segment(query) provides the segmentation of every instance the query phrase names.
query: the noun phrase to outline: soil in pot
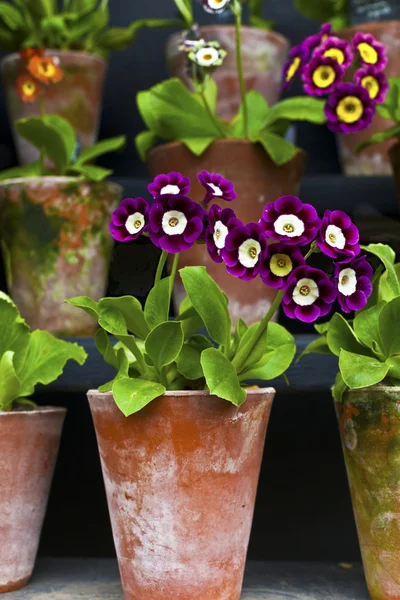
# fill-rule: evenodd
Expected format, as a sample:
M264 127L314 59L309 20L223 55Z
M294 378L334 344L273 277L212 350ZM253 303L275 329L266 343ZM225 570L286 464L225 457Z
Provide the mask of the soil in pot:
M65 77L59 83L46 87L43 99L46 113L59 115L68 120L75 128L81 150L91 145L97 141L101 111L104 81L107 64L101 57L82 52L47 50L47 54L58 59L59 65L63 71ZM18 119L33 116L40 116L40 106L38 101L31 103L24 102L15 92L16 81L19 75L26 72L26 62L16 53L4 58L1 63L2 73L7 101L9 118L11 123ZM14 132L14 138L20 164L30 163L38 158L38 150Z
M0 184L0 234L9 292L27 323L34 329L41 328L60 335L93 335L96 325L89 315L75 309L63 301L68 298L79 295L87 295L98 301L105 293L113 243L108 228L112 212L119 204L122 193L122 187L107 182L93 183L65 177L46 177L9 180Z
M239 408L206 392L169 392L149 404L141 411L127 418L118 409L111 394L90 391L88 395L96 431L125 600L236 600L240 598L244 570L266 430L275 391L270 388L248 391L247 401Z
M26 411L0 412L0 588L0 592L9 592L24 587L30 580L33 570L59 446L66 410L61 408L44 407Z
M346 394L344 404L336 404L346 465L366 577L371 600L400 600L400 387L391 387L378 386L351 391Z
M234 183L238 197L233 203L212 201L222 206L234 209L239 219L246 223L259 221L265 204L272 202L284 195L296 195L299 190L300 180L304 171L306 155L300 151L293 160L281 167L276 166L260 145L244 140L221 139L214 142L201 157L195 157L181 142L174 142L157 147L150 152L148 163L151 177L172 171L179 171L190 178L192 185L190 196L199 203L204 199L204 188L197 182L197 174L204 169L210 172L219 173ZM277 290L266 287L260 278L245 282L228 274L224 265L215 263L209 256L206 246L197 244L189 251L181 254L180 267L202 265L206 266L209 273L229 298L231 316L235 323L239 316L249 324L259 321L269 309ZM180 281L175 287L175 299L179 303L186 294Z
M252 27L244 26L242 30L242 52L246 89L254 89L265 97L269 105L275 104L279 99L282 76L282 70L288 55L290 45L288 39L278 33ZM236 64L236 48L235 27L230 25L208 25L200 28L200 35L207 41L218 41L228 53L222 66L218 67L213 75L218 87L218 97L217 114L224 119L230 120L236 115L241 102L240 86ZM179 50L179 42L181 34L175 34L169 38L167 46L167 54L169 69L172 76L180 78L188 87L192 89L192 84L188 71L186 55Z

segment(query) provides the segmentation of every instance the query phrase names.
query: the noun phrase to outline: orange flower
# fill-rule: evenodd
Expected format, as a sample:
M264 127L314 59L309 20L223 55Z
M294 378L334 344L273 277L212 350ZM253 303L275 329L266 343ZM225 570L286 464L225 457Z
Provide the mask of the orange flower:
M21 58L28 62L32 57L36 56L40 56L40 57L44 55L44 49L35 47L28 47L19 51Z
M19 97L25 102L34 102L40 93L40 85L31 75L27 74L22 74L17 78L16 83L16 92Z
M54 59L48 56L33 56L30 60L28 64L28 69L31 74L37 79L42 82L46 84L52 83L56 83L62 80L63 76L63 72L55 62Z

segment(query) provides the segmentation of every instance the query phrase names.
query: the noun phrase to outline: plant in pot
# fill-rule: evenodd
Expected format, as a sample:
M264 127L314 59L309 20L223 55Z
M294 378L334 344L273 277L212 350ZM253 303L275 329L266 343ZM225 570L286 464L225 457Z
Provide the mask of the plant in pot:
M369 254L380 259L383 264L376 272L371 287L372 268L363 257L337 263L335 273L339 280L339 301L344 312L349 313L346 320L337 312L329 322L319 325L317 330L321 335L304 351L334 354L339 358L339 370L333 391L361 549L371 600L392 600L400 597L400 469L400 263L395 264L395 253L390 247L382 244L371 244L363 249ZM374 289L368 304L353 317L353 311L358 309L364 294Z
M179 24L179 21L152 19L136 20L126 27L109 28L109 15L108 0L63 0L62 6L54 0L13 0L0 3L0 49L13 52L2 60L2 70L11 123L20 118L39 115L38 102L24 103L15 91L25 79L25 84L35 76L33 85L37 86L37 78L44 84L48 84L52 76L61 69L64 75L57 87L45 85L43 100L47 112L60 115L70 121L76 132L82 149L97 141L107 56L110 51L121 50L132 44L139 30L145 27L156 27ZM20 162L24 164L36 159L35 150L16 134L15 140Z
M71 294L90 294L99 299L105 292L112 249L112 244L106 230L110 216L120 201L122 190L119 185L104 180L112 171L90 163L96 158L107 152L121 149L126 141L124 136L104 140L86 149L77 157L76 152L77 141L74 130L68 122L55 114L18 120L15 125L17 133L36 147L40 155L38 161L0 173L0 236L9 292L30 326L62 335L90 335L94 333L93 322L85 315L79 315L62 301Z
M0 291L0 526L1 536L0 557L0 593L19 589L28 583L33 570L63 426L66 410L58 407L39 407L31 399L37 384L49 384L60 376L67 361L74 360L82 366L87 358L83 347L57 339L47 332L38 330L32 332L20 315L16 306L6 294Z
M231 120L238 111L242 96L241 83L247 91L253 89L257 91L265 98L269 105L276 104L280 94L281 72L289 51L289 41L282 35L272 30L274 23L262 17L263 0L202 0L203 9L214 16L224 13L224 17L233 14L235 24L215 24L200 27L194 23L193 0L174 0L188 29L182 36L194 40L216 41L229 53L223 65L215 75L219 91L216 113L225 120ZM179 77L189 89L193 90L193 83L187 71L185 58L180 50L182 34L176 33L168 39L167 52L169 71L173 77ZM235 55L239 52L243 55L243 83L237 78ZM249 26L242 26L244 8L248 10Z
M113 214L110 229L116 239L131 244L144 234L162 252L154 283L143 308L135 297L105 298L97 302L87 297L70 298L69 303L86 311L101 325L94 340L105 361L116 368L116 378L88 394L97 435L116 548L126 600L214 599L239 600L265 433L275 390L251 385L254 381L265 382L284 374L295 354L294 337L271 319L279 304L290 318L311 322L329 313L338 293L338 279L311 265L316 251L326 254L327 270L333 268L332 256L356 257L359 253L358 232L345 212L328 210L321 222L314 208L289 195L266 205L257 223L242 224L232 209L212 204L212 193L202 206L188 197L190 180L178 172L170 184L157 179L149 186L152 193L161 184L180 187L180 194L168 193L158 196L150 206L144 198L125 199ZM174 320L169 319L173 283L177 273L179 253L204 242L213 261L222 263L230 275L248 282L258 277L279 291L272 306L259 322L249 327L239 318L233 332L227 298L203 266L185 267L178 272L187 293ZM169 253L173 259L171 275L162 278L163 268ZM358 306L365 306L369 294L367 289ZM113 348L108 333L116 337L117 343ZM205 327L208 337L196 332ZM224 188L233 184L224 180Z

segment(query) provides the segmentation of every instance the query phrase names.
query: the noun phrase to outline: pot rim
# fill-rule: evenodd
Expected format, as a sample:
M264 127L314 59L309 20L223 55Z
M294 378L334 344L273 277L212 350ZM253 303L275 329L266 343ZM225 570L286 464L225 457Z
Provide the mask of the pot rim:
M88 59L92 62L98 62L102 64L107 64L107 61L101 57L95 54L89 53L91 52L72 50L46 49L46 53L51 56L52 55L62 55L60 56L72 55L73 57L82 56ZM0 61L2 66L4 66L20 58L19 52L13 52L4 56Z
M290 46L290 42L288 38L279 32L268 30L253 26L249 25L242 25L241 27L242 31L246 31L253 32L255 29L257 32L261 32L268 38L274 38L281 43L288 47ZM200 31L206 32L210 30L220 29L225 30L231 30L235 31L235 25L226 24L222 25L214 25L210 24L200 26ZM170 39L181 36L181 33L175 32L170 35L169 38Z
M374 31L378 29L383 29L389 25L396 24L400 30L400 20L396 19L390 19L388 20L369 22L362 23L348 26L341 29L337 32L339 36L344 32L357 32L364 29L368 34L370 31Z
M167 391L159 397L165 396L169 397L173 397L198 396L208 397L213 396L215 397L215 395L206 390L180 390L176 391ZM263 394L276 394L276 390L272 386L265 388L250 389L246 390L248 395ZM95 394L99 396L109 396L113 397L112 391L106 392L100 392L95 389L88 389L87 395L91 394Z
M400 385L396 386L382 385L377 384L372 386L355 389L347 389L345 393L345 395L349 394L360 393L365 393L366 391L371 392L380 392L378 393L384 392L388 392L393 391L400 392Z
M86 179L82 179L78 177L66 176L36 176L32 177L28 177L12 178L4 180L0 182L0 187L7 185L15 185L23 183L25 186L27 182L31 182L35 184L46 183L56 183L60 184L65 183L79 182L83 184L92 185L107 184L107 185L123 191L123 187L119 184L115 182L111 181L105 180L98 182L93 181Z
M30 416L36 416L44 414L67 414L67 409L63 407L47 406L35 406L37 407L30 409L32 410L2 411L0 409L0 418L5 417L12 415L13 416L17 415Z

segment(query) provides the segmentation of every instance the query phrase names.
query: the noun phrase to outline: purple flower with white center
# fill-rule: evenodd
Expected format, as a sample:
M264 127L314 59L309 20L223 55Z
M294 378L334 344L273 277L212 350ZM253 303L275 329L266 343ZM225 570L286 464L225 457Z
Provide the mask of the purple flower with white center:
M135 240L148 229L149 215L149 205L145 199L140 198L127 198L122 201L117 209L112 214L112 219L109 228L114 239L121 242L129 242Z
M158 197L152 205L150 210L148 231L151 241L158 247L170 253L177 253L181 251L190 249L203 233L204 227L205 211L201 206L187 197L182 195L165 194Z
M324 111L328 121L328 127L333 131L347 134L359 131L368 127L371 123L376 110L375 102L371 98L365 87L351 83L340 83L330 95L327 100Z
M148 192L155 198L165 194L172 194L187 195L190 191L190 179L177 172L171 172L167 174L161 174L155 177L154 181L148 185Z
M303 204L301 200L294 196L283 196L274 202L266 205L259 223L264 230L267 237L276 240L284 242L291 245L306 245L312 242L317 235L320 225L320 220L314 207L309 204Z
M229 208L222 208L215 204L210 209L208 213L208 224L206 232L206 243L210 256L214 262L222 263L221 250L224 249L226 239L230 231L236 227L243 226L242 222L237 218L233 210Z
M221 251L221 255L226 265L228 273L243 280L252 280L260 273L260 265L267 248L267 243L265 235L261 227L255 223L250 223L247 225L241 225L231 230L225 240L225 246Z
M336 259L341 254L354 258L360 253L359 238L359 233L358 229L352 222L349 216L342 211L338 210L334 211L326 210L321 224L320 235L316 242L317 246L323 253L331 258Z
M304 85L304 89L307 94L313 96L319 96L328 94L335 89L336 85L342 80L345 72L342 66L334 59L329 57L325 57L318 53L318 54L314 56L304 70L302 77Z
M237 195L235 191L234 184L230 181L226 179L221 175L216 173L210 173L204 169L202 172L197 175L198 181L206 189L206 194L203 202L203 206L207 206L212 199L216 199L228 201L232 201L236 199Z
M314 35L310 36L304 40L303 44L307 47L309 51L313 52L322 43L328 38L331 33L332 29L331 23L327 23L322 25L319 33Z
M334 276L336 280L338 288L338 300L342 310L346 313L363 309L366 306L368 299L372 293L373 289L371 280L373 275L373 269L367 261L366 255L363 255L353 259L348 259L338 262L334 266Z
M220 13L224 11L227 7L231 0L201 0L201 2L203 6L206 11L212 14Z
M288 279L293 271L297 268L306 264L306 262L300 250L297 246L292 246L285 243L279 243L277 244L272 244L267 247L267 252L261 263L260 276L263 282L270 287L282 289L286 286Z
M334 36L330 36L323 42L319 48L315 51L314 56L318 55L331 58L338 62L345 71L351 66L354 58L354 54L350 43L344 40Z
M290 318L294 318L309 323L313 322L329 313L333 303L337 297L337 289L335 284L322 270L306 266L301 266L294 270L290 276L287 284L287 288L282 303L282 307L285 314Z
M283 68L282 75L283 84L282 85L282 89L286 89L291 83L295 76L301 76L306 65L309 55L309 50L304 44L300 44L300 45L293 47L290 53L289 58L285 64Z
M358 53L363 64L367 66L374 66L378 71L382 71L387 66L388 58L384 44L379 42L370 34L365 34L360 32L356 34L353 40L353 47Z
M354 76L354 82L359 85L367 89L371 99L376 103L381 103L385 101L389 88L389 84L386 76L384 72L379 72L373 65L359 69Z

